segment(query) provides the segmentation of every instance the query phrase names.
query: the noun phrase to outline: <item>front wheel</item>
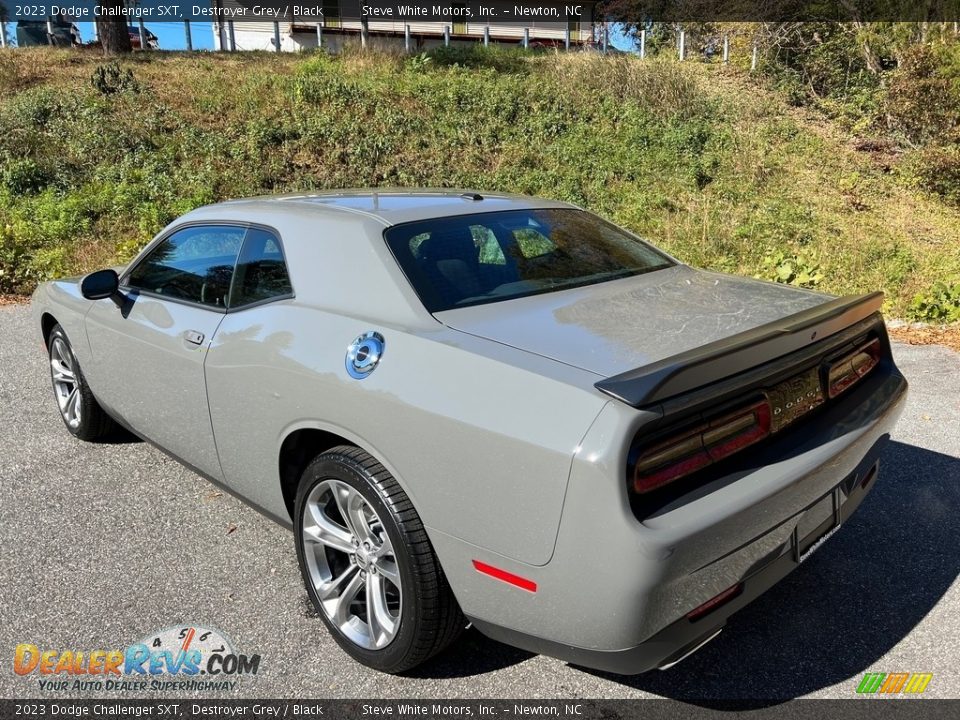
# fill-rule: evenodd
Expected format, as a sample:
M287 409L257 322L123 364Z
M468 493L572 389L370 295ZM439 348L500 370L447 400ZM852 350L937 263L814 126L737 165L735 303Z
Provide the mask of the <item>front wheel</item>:
M381 671L398 673L420 664L452 643L466 624L433 551L417 513L396 480L372 457L356 447L340 446L318 456L304 471L299 486L295 511L295 534L298 559L309 598L339 645L358 662Z
M80 439L90 441L100 439L114 432L117 428L115 423L98 404L87 384L69 341L62 327L58 324L52 328L48 337L48 345L52 384L62 419L69 432Z

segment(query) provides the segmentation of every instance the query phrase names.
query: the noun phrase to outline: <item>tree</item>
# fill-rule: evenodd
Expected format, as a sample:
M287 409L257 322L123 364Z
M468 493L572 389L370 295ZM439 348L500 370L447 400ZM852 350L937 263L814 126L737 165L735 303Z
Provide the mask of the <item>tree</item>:
M96 20L97 33L105 55L131 52L132 48L127 27L127 21L123 13L125 5L125 0L97 0L101 19Z

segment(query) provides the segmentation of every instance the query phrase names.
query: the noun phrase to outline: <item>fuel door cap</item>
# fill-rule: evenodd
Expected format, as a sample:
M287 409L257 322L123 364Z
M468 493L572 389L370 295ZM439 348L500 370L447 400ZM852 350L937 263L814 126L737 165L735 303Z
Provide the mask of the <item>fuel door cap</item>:
M353 379L363 379L370 375L379 363L383 355L385 344L383 336L376 332L370 331L357 337L348 347L345 362L347 372Z

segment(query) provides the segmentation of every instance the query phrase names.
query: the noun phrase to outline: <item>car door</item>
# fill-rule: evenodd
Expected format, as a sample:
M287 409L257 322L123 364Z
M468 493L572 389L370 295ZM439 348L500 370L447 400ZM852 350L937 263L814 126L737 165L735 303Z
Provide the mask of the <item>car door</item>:
M87 334L93 356L98 400L141 435L211 477L223 479L213 435L204 376L204 364L212 338L225 315L230 287L246 226L201 224L178 228L162 239L121 278L121 290L128 298L120 309L109 300L95 302L86 317Z
M269 228L249 227L233 279L229 309L212 343L205 369L211 418L226 484L249 502L275 516L285 516L286 509L278 482L265 482L277 476L278 439L291 420L307 410L304 406L308 401L303 392L304 374L312 372L290 357L297 343L297 329L302 328L309 334L323 334L314 317L289 302L294 295L279 234Z

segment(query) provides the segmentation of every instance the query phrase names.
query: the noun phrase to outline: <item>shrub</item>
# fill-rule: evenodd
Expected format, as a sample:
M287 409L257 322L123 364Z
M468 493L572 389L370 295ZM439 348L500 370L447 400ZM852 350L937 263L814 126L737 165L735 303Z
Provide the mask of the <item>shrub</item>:
M909 183L940 196L946 201L954 205L960 206L960 146L934 146L912 153L901 169L901 173Z
M696 71L679 62L667 59L640 60L631 56L603 56L591 52L572 55L557 55L553 60L552 70L557 82L564 90L564 96L577 96L586 101L608 98L621 102L629 102L655 117L674 117L685 119L708 114L712 108L697 79Z
M960 280L951 283L945 282L936 282L928 292L917 294L913 299L909 308L909 312L912 318L920 321L941 322L949 322L960 321Z
M439 68L448 67L458 67L476 69L491 69L501 73L527 73L530 67L528 59L532 53L511 49L507 49L494 46L487 47L477 44L462 46L443 46L433 49L427 53L433 67Z
M132 70L122 68L117 61L99 66L94 71L91 77L91 85L99 93L107 96L119 93L135 93L140 91L140 86L134 77Z
M38 87L21 92L16 95L7 103L0 108L0 124L9 134L15 129L23 130L32 129L45 126L53 118L59 116L63 107L63 94L52 87ZM6 137L0 136L0 142Z
M0 97L12 93L20 87L20 76L19 69L13 56L12 51L7 50L5 51L0 51Z
M56 175L51 169L40 164L32 158L25 158L5 163L0 174L0 185L11 193L16 194L26 194L40 191L55 180Z
M915 45L905 51L900 61L898 69L893 73L888 86L884 106L890 129L903 135L905 139L914 144L922 144L934 139L942 140L955 137L960 125L960 114L957 109L960 104L960 68L946 61L945 53L960 53L958 49L937 49L928 45Z
M791 104L815 106L847 128L862 131L872 127L879 114L879 99L882 93L878 76L867 67L861 45L868 41L875 51L885 51L885 43L865 30L856 30L848 23L809 22L796 24L791 31L773 39L775 51L770 53L761 65L761 70L772 76L775 86L784 93Z
M27 199L12 211L4 212L0 203L0 293L29 292L37 282L54 276L67 274L70 269L69 261L73 246L72 240L89 232L91 225L87 202L79 197L69 199L48 190Z
M421 72L428 68L429 64L432 62L432 58L425 52L420 53L420 54L413 56L407 60L407 68L414 72Z
M809 253L802 250L795 253L791 253L783 251L775 251L765 255L762 261L763 271L757 277L806 288L816 288L824 278L819 261Z

